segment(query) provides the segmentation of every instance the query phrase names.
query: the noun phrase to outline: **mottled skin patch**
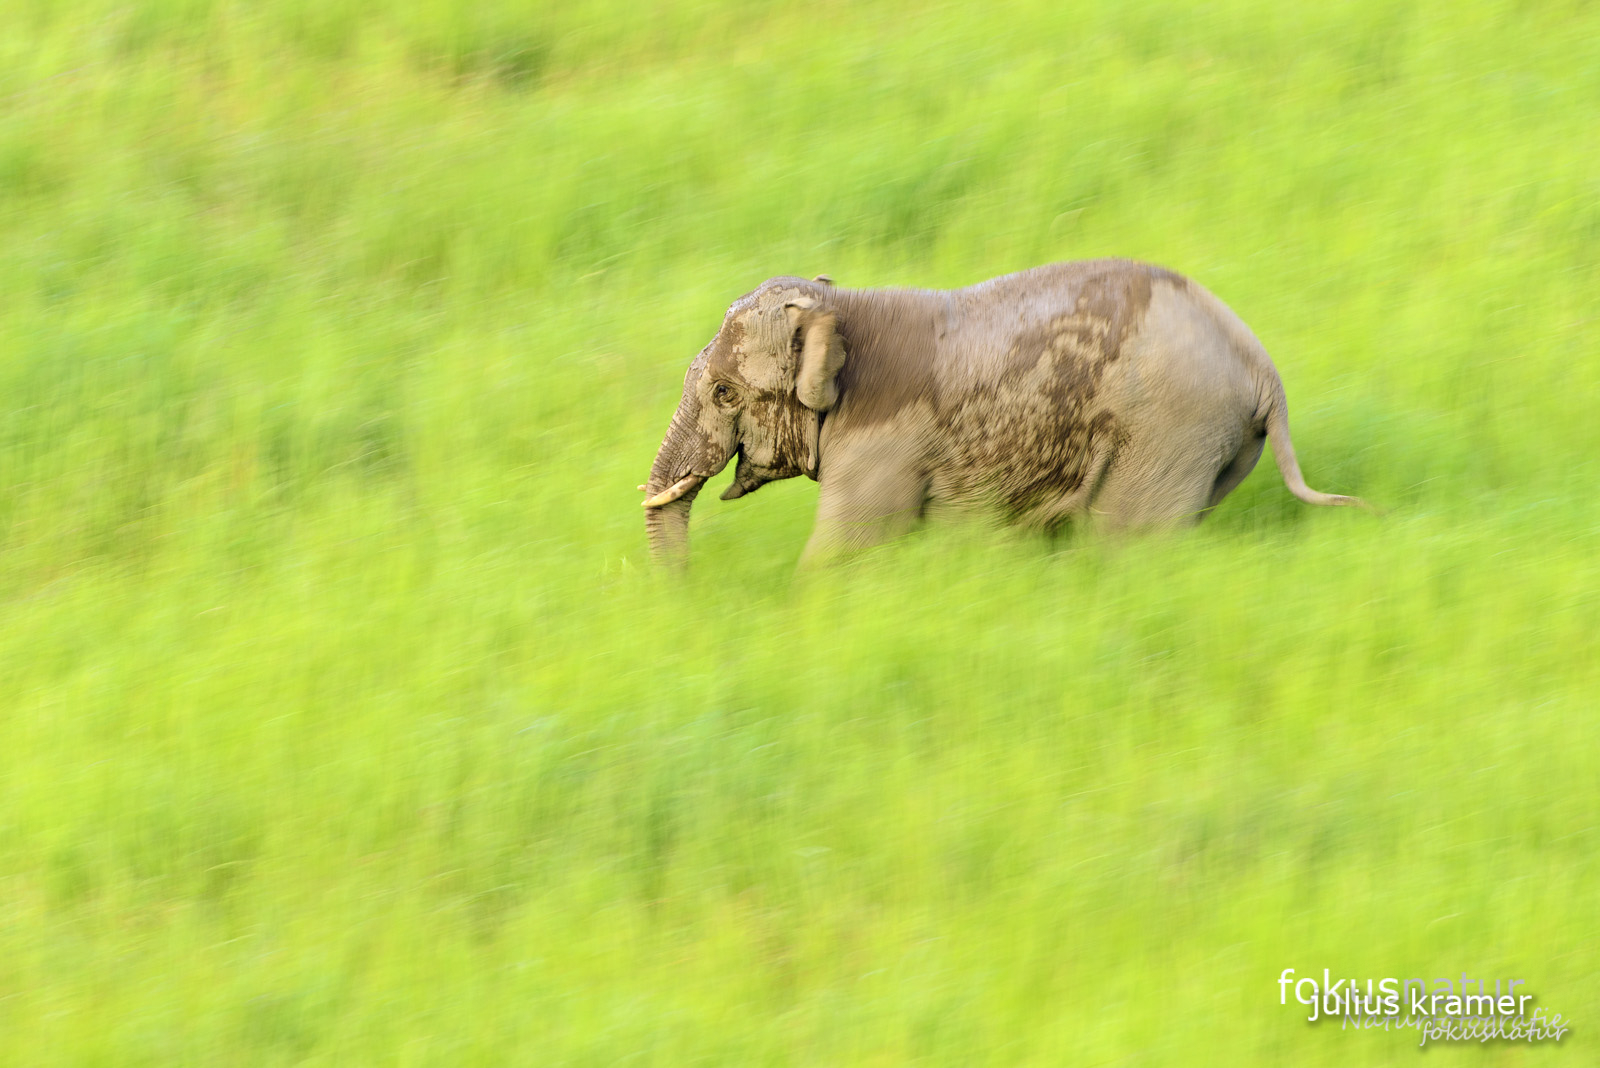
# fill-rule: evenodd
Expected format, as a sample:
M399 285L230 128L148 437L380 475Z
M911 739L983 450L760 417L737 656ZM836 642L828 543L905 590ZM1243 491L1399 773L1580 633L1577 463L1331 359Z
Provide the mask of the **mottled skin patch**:
M1007 349L998 377L981 382L939 407L938 418L948 437L933 480L932 496L959 503L991 501L1011 518L1037 526L1052 527L1068 517L1068 507L1101 450L1115 451L1119 431L1115 414L1096 398L1102 378L1149 307L1154 278L1171 284L1182 279L1157 268L1121 265L1082 278L1071 308L1040 325L1018 330Z
M694 490L737 454L740 464L727 496L739 496L772 480L805 473L821 484L817 526L806 552L809 560L880 540L908 527L929 505L990 506L1012 520L1043 527L1092 514L1115 526L1197 520L1248 473L1268 436L1285 480L1297 498L1316 504L1359 504L1306 488L1289 442L1281 380L1254 335L1215 296L1173 272L1123 259L1049 265L958 290L851 290L793 277L775 278L732 304L716 337L690 367L679 408L651 470L646 492L656 495L682 478L691 489L647 514L652 547L666 556L680 551Z

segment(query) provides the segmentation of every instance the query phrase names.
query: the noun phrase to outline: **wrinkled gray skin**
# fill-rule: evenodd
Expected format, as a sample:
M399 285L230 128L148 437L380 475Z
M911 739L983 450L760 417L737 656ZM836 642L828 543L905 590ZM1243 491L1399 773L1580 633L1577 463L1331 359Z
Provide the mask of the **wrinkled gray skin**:
M802 562L814 563L897 535L931 512L988 508L1012 521L1047 530L1077 519L1116 529L1198 522L1251 472L1267 439L1290 492L1317 505L1364 505L1356 498L1319 493L1305 485L1291 447L1282 382L1263 347L1240 319L1200 285L1156 266L1110 259L1048 265L956 290L851 290L793 277L771 279L730 306L718 334L687 369L683 394L646 482L646 526L652 552L659 560L685 560L690 507L702 484L738 456L735 480L722 498L739 497L770 481L804 474L820 482L818 517Z

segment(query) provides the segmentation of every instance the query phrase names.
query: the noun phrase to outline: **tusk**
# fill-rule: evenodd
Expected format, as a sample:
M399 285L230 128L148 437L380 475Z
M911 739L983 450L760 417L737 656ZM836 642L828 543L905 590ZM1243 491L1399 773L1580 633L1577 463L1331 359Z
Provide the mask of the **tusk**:
M658 508L677 500L691 489L699 485L704 479L700 476L692 474L686 476L667 489L643 502L643 508Z
M641 484L636 487L637 490L642 492L646 490L647 486L645 484Z

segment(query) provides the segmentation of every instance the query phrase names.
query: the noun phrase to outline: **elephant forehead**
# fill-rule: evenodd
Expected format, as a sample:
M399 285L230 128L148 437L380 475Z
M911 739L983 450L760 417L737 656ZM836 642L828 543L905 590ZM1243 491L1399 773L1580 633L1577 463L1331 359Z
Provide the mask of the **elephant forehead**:
M739 311L731 311L712 346L711 363L716 372L734 375L753 383L758 383L782 372L789 357L782 330L772 321L774 317L753 306Z
M747 332L757 325L763 317L773 311L775 306L770 298L771 294L765 289L758 289L740 297L729 306L724 317L724 331L737 324Z
M741 347L747 335L747 316L730 311L716 337L713 344L714 352L720 354Z
M730 314L707 350L707 367L713 374L727 376L738 372L746 345L747 332L745 322L740 318Z

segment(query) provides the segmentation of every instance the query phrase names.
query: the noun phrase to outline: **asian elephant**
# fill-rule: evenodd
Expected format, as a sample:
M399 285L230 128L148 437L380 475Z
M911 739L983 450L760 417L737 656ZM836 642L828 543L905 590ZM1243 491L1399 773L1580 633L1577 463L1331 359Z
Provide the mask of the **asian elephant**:
M657 559L685 560L690 507L702 485L737 455L736 476L722 499L738 498L773 480L804 474L819 482L818 518L802 560L809 564L895 536L930 511L979 508L1045 530L1077 518L1114 528L1195 523L1247 477L1269 439L1279 471L1293 496L1315 505L1365 505L1359 498L1318 493L1304 482L1290 440L1283 384L1261 343L1226 305L1194 281L1159 267L1116 258L1045 265L956 290L846 289L825 278L774 277L731 305L718 332L687 368L682 396L643 488L649 546Z

